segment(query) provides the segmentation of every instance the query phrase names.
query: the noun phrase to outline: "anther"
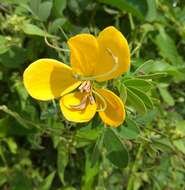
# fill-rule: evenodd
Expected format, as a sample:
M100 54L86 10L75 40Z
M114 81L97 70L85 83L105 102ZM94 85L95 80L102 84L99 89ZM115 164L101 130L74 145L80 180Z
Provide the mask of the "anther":
M90 81L84 81L80 86L78 89L79 89L81 93L84 92L85 92L89 93L91 90L91 85Z
M90 94L89 99L91 105L95 103L95 100L93 96L91 95Z
M82 93L84 89L83 89L87 82L86 81L84 82L80 85L78 89L79 89L81 93Z
M70 105L71 108L78 111L84 110L86 108L88 95L84 96L80 104L76 105Z

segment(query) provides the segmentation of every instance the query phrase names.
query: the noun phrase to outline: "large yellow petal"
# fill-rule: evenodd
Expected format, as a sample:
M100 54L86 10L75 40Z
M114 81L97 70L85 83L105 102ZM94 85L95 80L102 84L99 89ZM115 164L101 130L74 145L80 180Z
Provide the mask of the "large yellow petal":
M76 110L71 106L79 105L82 101L85 95L86 95L85 93L75 92L63 96L60 101L60 106L63 114L66 119L73 122L77 122L81 123L90 121L92 119L96 112L96 107L97 109L96 103L92 104L90 104L89 100L87 100L87 104L85 108L82 110Z
M78 81L73 77L72 70L70 67L56 60L52 59L40 59L29 65L27 69L24 71L23 78L24 84L29 94L34 98L40 100L48 100L56 98L61 96L75 89L81 83Z
M99 35L97 39L98 41L100 52L100 61L96 68L95 73L97 75L102 75L102 77L97 78L97 81L103 81L118 77L119 76L128 70L130 65L130 54L129 47L127 41L121 32L120 32L115 28L112 26L108 26L110 27L105 28Z
M83 76L91 76L94 72L94 70L98 62L99 50L97 40L93 35L89 34L80 34L73 37L72 37L68 40L68 44L70 48L70 57L71 65L73 69L74 72Z
M124 105L121 99L111 91L106 89L96 89L96 93L97 92L105 99L107 106L105 110L103 111L99 111L99 114L104 123L111 126L116 127L117 127L122 124L125 119L125 112ZM101 100L97 97L97 101L98 107L102 107L101 103L102 104Z

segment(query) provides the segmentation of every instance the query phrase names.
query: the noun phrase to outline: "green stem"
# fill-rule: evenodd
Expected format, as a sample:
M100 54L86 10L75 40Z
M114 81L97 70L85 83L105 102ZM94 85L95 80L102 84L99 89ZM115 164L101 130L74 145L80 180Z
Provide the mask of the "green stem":
M137 152L135 160L133 164L130 172L130 176L128 180L127 189L125 190L133 190L133 183L135 179L135 173L136 173L140 163L137 161L140 160L142 152L143 152L143 144L140 144L140 145Z
M129 16L129 20L131 28L131 30L134 30L135 28L135 26L132 15L130 12L128 15Z

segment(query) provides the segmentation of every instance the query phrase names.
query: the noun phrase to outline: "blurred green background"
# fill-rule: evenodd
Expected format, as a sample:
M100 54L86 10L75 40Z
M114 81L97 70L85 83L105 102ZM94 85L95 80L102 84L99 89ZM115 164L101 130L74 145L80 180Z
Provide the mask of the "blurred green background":
M185 63L185 0L180 0L0 0L0 189L5 190L139 190L185 190L185 185ZM103 125L97 116L90 122L85 124L78 124L70 123L63 118L57 102L40 102L33 99L28 95L23 85L22 76L24 69L31 63L40 58L53 58L69 64L69 54L50 47L46 44L44 38L47 37L49 43L56 47L68 48L66 44L67 38L79 33L91 33L96 36L101 30L110 25L114 26L121 31L128 40L131 53L131 70L120 78L99 85L107 86L121 97L126 105L127 115L126 122L117 129L104 129Z

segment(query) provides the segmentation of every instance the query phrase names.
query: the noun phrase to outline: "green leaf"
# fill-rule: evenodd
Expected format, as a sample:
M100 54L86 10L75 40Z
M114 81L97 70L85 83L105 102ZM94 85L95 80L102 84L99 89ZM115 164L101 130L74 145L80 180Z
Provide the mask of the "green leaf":
M146 20L152 22L152 21L156 20L157 16L157 8L156 1L154 0L147 0L148 9L146 17Z
M5 136L6 136L8 128L9 122L9 121L8 117L3 117L5 118L1 118L0 121L0 136L1 138Z
M125 124L118 128L118 132L121 138L122 137L124 139L136 139L138 136L140 132L140 131L137 126L135 122L132 120L128 118L126 120L126 124Z
M181 133L184 135L185 135L185 120L180 120L182 121L177 121L176 125L176 129Z
M92 168L100 158L103 145L104 137L104 133L102 133L98 138L94 147L91 160L92 164Z
M49 34L43 30L38 27L38 26L31 24L27 24L29 23L25 24L24 24L22 28L22 29L25 34L31 35L35 35L45 37L45 36L48 37L52 37L50 38L54 37L56 36L54 36L50 34Z
M144 103L140 97L128 88L127 89L127 94L128 94L127 98L127 102L134 108L135 108L138 113L145 114L147 111L146 107Z
M1 110L10 115L17 120L20 124L26 128L28 128L28 126L25 120L21 117L20 116L18 113L12 111L5 106L3 105L0 106L0 110Z
M145 80L141 79L129 79L124 81L125 86L130 87L135 87L141 90L146 92L150 90L152 86L151 83Z
M66 0L54 0L53 4L54 12L57 16L62 16L63 14L64 9L66 8L67 2Z
M0 71L0 81L3 80L3 73L4 72Z
M151 147L155 150L159 150L163 152L169 152L173 151L174 148L172 143L171 142L168 138L159 138L161 139L156 138L156 139L154 138L152 139L153 143L152 142Z
M65 19L67 18L57 18L57 19L53 21L49 27L49 32L52 33L56 33L59 29L59 28L63 26L67 20Z
M82 184L81 189L84 190L89 190L93 189L93 184L96 178L95 178L96 176L99 172L99 165L98 163L92 167L91 162L91 158L92 154L91 153L91 148L89 152L89 149L85 149L85 169L84 174L82 178Z
M41 0L31 0L30 3L30 7L33 12L37 15L39 11L39 6L41 2Z
M184 139L177 139L179 140L174 140L173 143L178 150L180 150L184 155L185 153L185 143Z
M141 73L154 74L161 72L166 72L166 74L168 74L180 79L182 74L180 72L178 68L178 67L171 65L164 60L159 60L153 61L155 60L150 60L144 63L139 67L138 68L135 72L137 74Z
M76 136L77 138L86 139L91 141L95 141L98 137L101 131L101 129L96 129L98 128L94 129L82 129L77 131Z
M160 78L165 77L168 75L166 72L160 72L162 73L149 74L145 75L141 75L137 76L137 78L144 79L156 79Z
M168 87L159 86L158 88L161 96L165 103L166 103L170 106L174 106L175 102L173 98L169 92L167 88Z
M176 47L177 47L173 39L174 38L172 38L165 32L164 28L160 27L159 33L156 37L155 42L159 49L160 53L163 57L169 61L174 65L182 65L184 63L183 59L179 54Z
M13 118L8 116L8 113L5 118L0 119L0 137L13 136L24 136L32 134L36 132L35 128L26 128L14 119Z
M42 3L39 5L39 7L38 14L37 14L39 18L43 21L46 21L50 15L51 10L52 6L52 2L46 1Z
M130 90L140 97L146 106L147 107L151 109L153 108L153 103L149 96L145 93L139 89L138 89L135 87L128 87Z
M6 142L11 152L11 153L16 154L17 152L18 147L15 141L13 140L15 139L9 138L5 139Z
M14 79L15 81L14 88L16 89L16 93L17 92L20 99L20 101L22 109L25 109L26 105L26 101L28 97L28 94L24 86L23 81Z
M64 176L65 172L65 169L68 163L69 159L69 155L68 148L66 144L67 143L63 141L60 143L59 144L57 148L57 169L59 177L62 183L65 184Z
M29 0L1 0L1 3L16 4L20 4L18 5L22 4L26 4ZM36 1L37 1L38 0L36 0Z
M0 54L0 63L6 67L11 68L17 68L21 66L21 64L23 64L26 60L26 53L27 53L26 49L18 47L19 46L12 46L9 50L2 54Z
M0 167L0 187L7 182L8 178L7 175L6 175L8 171L8 168L7 167ZM1 155L1 150L0 150L0 155ZM0 148L1 149L1 148Z
M39 128L39 125L35 123L31 122L33 121L27 120L22 117L16 112L12 111L13 110L8 109L8 107L4 105L0 105L0 111L2 111L6 113L12 117L22 126L26 129L31 130L31 127L35 128Z
M41 185L40 184L39 190L50 190L53 180L55 176L55 172L56 174L55 170L54 172L50 173L44 180Z
M127 166L129 157L128 154L128 153L123 143L120 139L118 135L114 129L110 128L106 128L104 136L104 145L107 151L107 156L108 160L116 166L120 168L123 168Z
M6 40L5 36L0 35L0 54L3 54L9 50L9 47L7 45L7 38Z
M68 0L67 5L70 10L75 13L75 15L79 16L82 11L82 9L81 9L79 1Z
M120 94L120 96L123 101L123 103L125 103L127 98L127 91L126 87L123 82L119 81L116 81L116 87L117 87Z
M78 190L76 188L72 187L67 187L62 190Z
M23 170L24 171L19 170L15 170L15 172L14 170L12 174L14 175L10 175L9 179L10 189L13 190L33 190L33 186L31 178L27 175L25 175L25 171Z
M98 128L94 129L84 129L78 130L75 136L75 139L77 143L76 147L82 147L95 142L97 138L98 138L100 134L102 129L101 128Z
M117 8L122 11L126 11L133 14L134 15L141 19L145 18L144 17L144 16L139 8L137 7L140 7L136 5L138 5L136 1L119 0L118 0L100 0L100 2L110 5ZM142 1L142 5L143 4L146 2Z
M135 71L134 73L136 74L143 73L148 73L152 72L151 66L152 67L154 64L154 60L150 59L146 61L140 65L139 66ZM140 61L139 59L138 61Z

